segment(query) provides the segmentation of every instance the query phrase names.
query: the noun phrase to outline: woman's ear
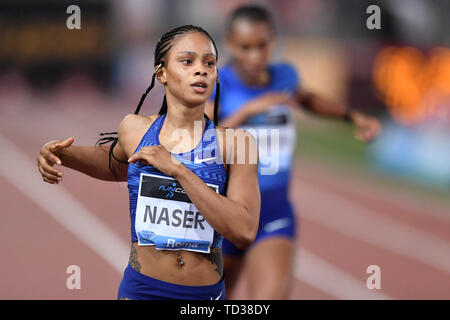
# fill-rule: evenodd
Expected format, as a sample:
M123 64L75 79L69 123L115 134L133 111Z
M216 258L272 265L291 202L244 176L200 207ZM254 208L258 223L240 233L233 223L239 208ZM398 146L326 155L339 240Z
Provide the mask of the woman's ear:
M155 70L157 80L162 84L165 85L167 81L166 78L166 69L161 66L163 65L159 65Z

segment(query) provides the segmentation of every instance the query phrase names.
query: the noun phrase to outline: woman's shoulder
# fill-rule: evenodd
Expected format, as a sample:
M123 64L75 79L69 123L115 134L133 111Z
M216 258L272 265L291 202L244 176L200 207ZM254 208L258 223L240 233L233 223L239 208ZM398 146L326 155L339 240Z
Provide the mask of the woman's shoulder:
M119 135L143 130L144 128L148 129L149 127L159 116L158 114L145 116L146 115L127 114L121 121L119 127Z
M119 126L118 133L119 141L122 146L128 155L131 156L138 146L140 141L152 124L159 116L158 114L154 115L147 116L131 114L127 114L122 120Z

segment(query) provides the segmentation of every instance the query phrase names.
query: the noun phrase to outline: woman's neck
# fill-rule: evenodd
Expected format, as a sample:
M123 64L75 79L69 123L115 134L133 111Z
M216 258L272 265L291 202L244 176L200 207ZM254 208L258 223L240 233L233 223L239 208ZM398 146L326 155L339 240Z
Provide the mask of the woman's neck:
M194 125L196 121L201 121L203 130L205 118L204 115L204 111L205 105L193 106L186 106L176 101L169 101L173 99L168 98L167 102L169 106L168 107L166 118L164 122L164 127L166 127L167 131L171 132L176 129L186 129L193 133L194 129Z
M237 63L233 61L232 64L233 68L236 72L241 81L248 85L253 86L263 86L267 85L270 81L270 74L267 68L266 70L265 70L256 76L251 76L247 75Z

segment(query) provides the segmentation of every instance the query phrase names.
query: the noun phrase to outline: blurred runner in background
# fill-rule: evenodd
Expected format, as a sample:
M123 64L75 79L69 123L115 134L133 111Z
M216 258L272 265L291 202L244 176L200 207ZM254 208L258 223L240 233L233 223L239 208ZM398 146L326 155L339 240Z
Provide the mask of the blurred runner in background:
M222 126L253 129L259 144L260 165L258 173L261 192L261 201L260 224L255 242L246 250L241 250L224 238L223 252L228 296L232 295L232 291L241 270L246 269L250 299L287 299L292 279L296 231L296 217L288 196L290 175L296 142L296 133L295 120L292 109L300 105L311 112L321 116L338 118L352 123L356 126L355 138L366 142L372 140L377 134L381 126L377 119L325 99L303 88L297 72L292 65L285 63L271 63L270 60L275 41L275 25L270 13L265 8L255 5L245 5L234 10L228 19L226 27L226 44L232 55L231 60L219 70L219 78L221 87L219 121ZM278 149L271 150L270 129L278 129L279 135ZM210 100L205 111L212 117L213 113L213 104ZM276 167L276 173L270 172ZM263 147L262 142L268 144Z

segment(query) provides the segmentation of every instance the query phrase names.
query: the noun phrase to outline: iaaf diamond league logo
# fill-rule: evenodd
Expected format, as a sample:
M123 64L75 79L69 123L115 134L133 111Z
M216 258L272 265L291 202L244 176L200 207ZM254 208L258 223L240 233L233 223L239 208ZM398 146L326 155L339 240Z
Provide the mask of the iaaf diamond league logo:
M225 160L225 164L258 164L258 154L259 156L260 173L263 175L272 175L277 174L279 170L280 130L276 128L266 128L231 129L227 128L225 131L225 136L228 152ZM217 152L216 147L218 146L216 129L207 129L203 134L202 125L202 121L194 121L194 142L199 141L203 145L201 159L197 154L195 158L195 163L214 164L221 164L222 158L213 156L216 154L222 154L222 152ZM179 157L187 161L191 161L191 151L187 152L182 152L186 145L191 145L191 135L188 129L175 129L170 138L174 141L183 141L183 143L176 144L171 153L177 153Z

